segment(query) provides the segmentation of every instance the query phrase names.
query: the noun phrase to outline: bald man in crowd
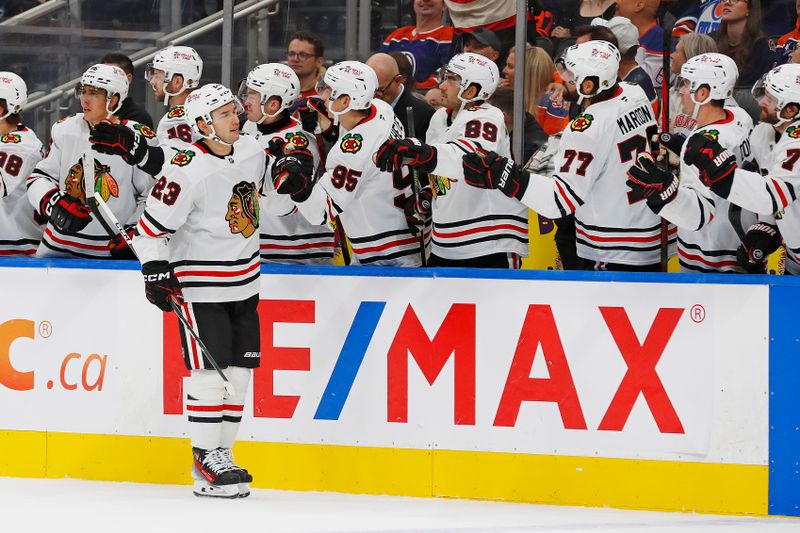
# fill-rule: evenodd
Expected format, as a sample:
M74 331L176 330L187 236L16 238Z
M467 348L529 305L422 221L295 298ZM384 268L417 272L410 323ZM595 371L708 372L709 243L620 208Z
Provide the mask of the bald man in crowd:
M404 85L405 77L399 71L397 63L393 57L385 53L376 53L369 58L366 63L375 70L378 80L378 88L374 96L387 102L394 108L395 114L405 128L406 136L410 137L407 108L411 106L415 129L414 136L425 143L425 137L434 109L426 102Z

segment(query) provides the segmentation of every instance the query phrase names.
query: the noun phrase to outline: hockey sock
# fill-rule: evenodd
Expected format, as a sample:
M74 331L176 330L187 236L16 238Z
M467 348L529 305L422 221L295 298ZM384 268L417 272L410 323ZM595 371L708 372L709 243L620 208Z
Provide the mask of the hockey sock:
M251 369L232 366L224 370L224 372L235 388L236 394L225 400L222 413L222 426L220 446L224 448L232 448L236 438L242 417L243 409L252 371Z
M220 446L223 422L223 398L224 390L222 378L213 370L192 370L190 376L185 380L186 408L189 424L189 434L193 447L209 450L213 450Z

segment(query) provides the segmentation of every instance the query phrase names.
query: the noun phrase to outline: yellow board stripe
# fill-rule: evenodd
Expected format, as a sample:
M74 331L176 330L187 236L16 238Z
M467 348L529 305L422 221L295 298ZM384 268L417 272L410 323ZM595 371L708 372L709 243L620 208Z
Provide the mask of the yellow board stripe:
M254 477L253 487L292 490L332 491L349 493L470 498L536 503L731 514L768 515L768 466L763 466L517 454L279 443L239 442L235 449L237 462L247 467ZM0 449L9 452L0 455L0 476L61 478L68 477L95 480L182 484L190 483L191 454L188 440L175 438L10 431L0 431Z

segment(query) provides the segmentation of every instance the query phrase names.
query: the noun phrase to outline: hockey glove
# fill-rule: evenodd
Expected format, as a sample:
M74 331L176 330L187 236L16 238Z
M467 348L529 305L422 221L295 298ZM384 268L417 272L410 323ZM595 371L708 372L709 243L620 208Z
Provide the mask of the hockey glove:
M90 132L90 141L94 150L101 153L121 156L125 162L131 165L137 165L143 161L148 151L148 145L144 136L121 124L116 124L106 121L101 121Z
M437 151L434 147L424 144L415 138L407 138L405 139L388 139L379 149L376 155L375 163L377 167L384 171L392 172L404 165L419 169L424 172L431 172L437 166Z
M680 154L687 137L680 134L674 134L666 132L662 132L653 139L653 145L659 147L660 151L658 158L659 162L665 159L670 168L676 170L680 168Z
M633 204L644 199L649 207L654 213L658 214L664 206L673 200L677 194L679 185L679 177L670 171L659 168L655 163L651 155L645 152L639 155L636 164L629 169L626 183L631 189L628 193L628 202Z
M512 160L500 156L494 152L486 153L471 153L463 156L463 165L465 181L472 186L484 189L500 189L505 195L518 199L522 198L529 184L529 176L527 172L516 167Z
M432 211L432 189L427 186L419 191L418 195L411 195L406 198L403 206L404 212L408 226L414 235L419 235L420 228L424 228L425 221L430 219Z
M137 259L135 255L128 245L127 242L122 235L118 235L109 241L108 246L112 259L127 260ZM125 228L125 230L129 238L133 239L135 226L132 225Z
M749 273L766 273L767 262L768 256L774 252L780 247L782 240L777 227L764 223L756 223L749 228L745 236L744 243L737 249L737 262Z
M731 151L724 148L717 142L702 134L695 134L688 139L684 156L684 161L689 165L693 165L698 168L701 181L715 193L723 198L727 198L730 192L737 164L735 155Z
M90 209L78 199L57 189L51 189L42 199L40 205L40 211L59 232L67 234L77 233L86 227L92 219Z
M183 297L181 287L169 262L165 261L150 261L141 266L145 285L145 294L148 301L163 311L168 312L173 311L169 300L174 297L179 304L183 302Z
M305 103L297 109L303 130L314 134L318 125L323 138L330 141L329 137L331 136L332 130L337 129L333 125L332 119L328 114L324 100L316 96L313 96L306 99Z
M306 149L307 155L297 151L279 158L274 162L272 173L274 187L279 194L289 194L293 201L300 203L305 201L310 195L313 188L312 172L313 170L313 157Z

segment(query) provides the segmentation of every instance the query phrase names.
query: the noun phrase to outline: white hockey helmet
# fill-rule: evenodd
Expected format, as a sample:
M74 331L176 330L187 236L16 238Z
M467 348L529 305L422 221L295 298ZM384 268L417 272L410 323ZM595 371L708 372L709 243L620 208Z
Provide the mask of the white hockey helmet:
M154 57L152 63L148 63L145 70L145 80L151 82L155 70L160 70L164 72L164 86L165 100L163 104L167 105L169 97L179 94L185 90L196 88L202 75L203 62L199 55L194 48L186 46L169 46L157 52ZM181 75L183 79L183 86L175 93L170 93L165 89L175 75Z
M681 79L688 84L690 93L695 103L704 104L711 100L724 100L732 96L739 73L735 61L727 55L716 53L705 53L693 57L686 61L681 68ZM710 91L709 98L703 102L697 102L694 95L697 90L704 85L708 86Z
M19 113L27 100L27 88L26 84L22 78L16 74L6 71L0 71L0 99L5 101L6 112L0 117L0 121L12 114Z
M184 104L185 118L193 131L199 136L225 144L231 144L222 140L217 134L213 124L212 112L230 103L235 103L237 115L241 115L244 111L242 104L236 96L226 87L217 83L203 85L189 94ZM197 122L198 118L204 120L211 130L210 134L203 133L199 128Z
M781 117L781 113L785 106L789 104L793 104L800 105L800 64L784 64L773 69L766 73L753 87L752 93L756 100L760 100L768 92L776 101L776 112L779 122L775 125L779 125L794 119L796 117L784 118Z
M567 83L574 82L579 99L578 104L585 98L592 97L612 87L617 83L620 58L619 50L608 41L593 40L570 46L556 62L556 66L560 74ZM597 78L597 90L592 94L586 94L582 92L581 86L585 80L592 77Z
M257 66L249 72L247 77L241 84L239 90L239 98L242 102L247 99L247 88L260 93L260 109L263 116L258 122L262 122L267 117L274 117L292 105L300 97L300 81L295 72L288 66L278 63L270 63ZM264 114L263 107L271 97L280 97L281 105L278 111L271 115Z
M129 82L126 73L120 68L114 65L100 64L96 64L87 69L83 75L76 89L76 97L80 98L84 86L89 86L106 91L106 110L109 115L116 113L122 105L123 101L127 98L129 89ZM109 105L114 95L118 95L119 99L117 104L113 109L109 109Z
M369 108L378 85L377 76L372 68L362 62L354 61L342 61L328 68L322 81L322 88L328 86L331 90L328 102L328 110L334 117L335 122L338 122L338 116L351 110L364 110ZM344 110L335 113L330 107L334 100L344 95L350 96L350 102Z
M444 73L450 73L460 77L458 98L464 103L480 100L487 100L495 91L499 82L499 71L497 65L491 60L479 54L466 52L454 55L444 68ZM475 96L470 99L463 98L463 94L471 84L477 84L479 89Z

